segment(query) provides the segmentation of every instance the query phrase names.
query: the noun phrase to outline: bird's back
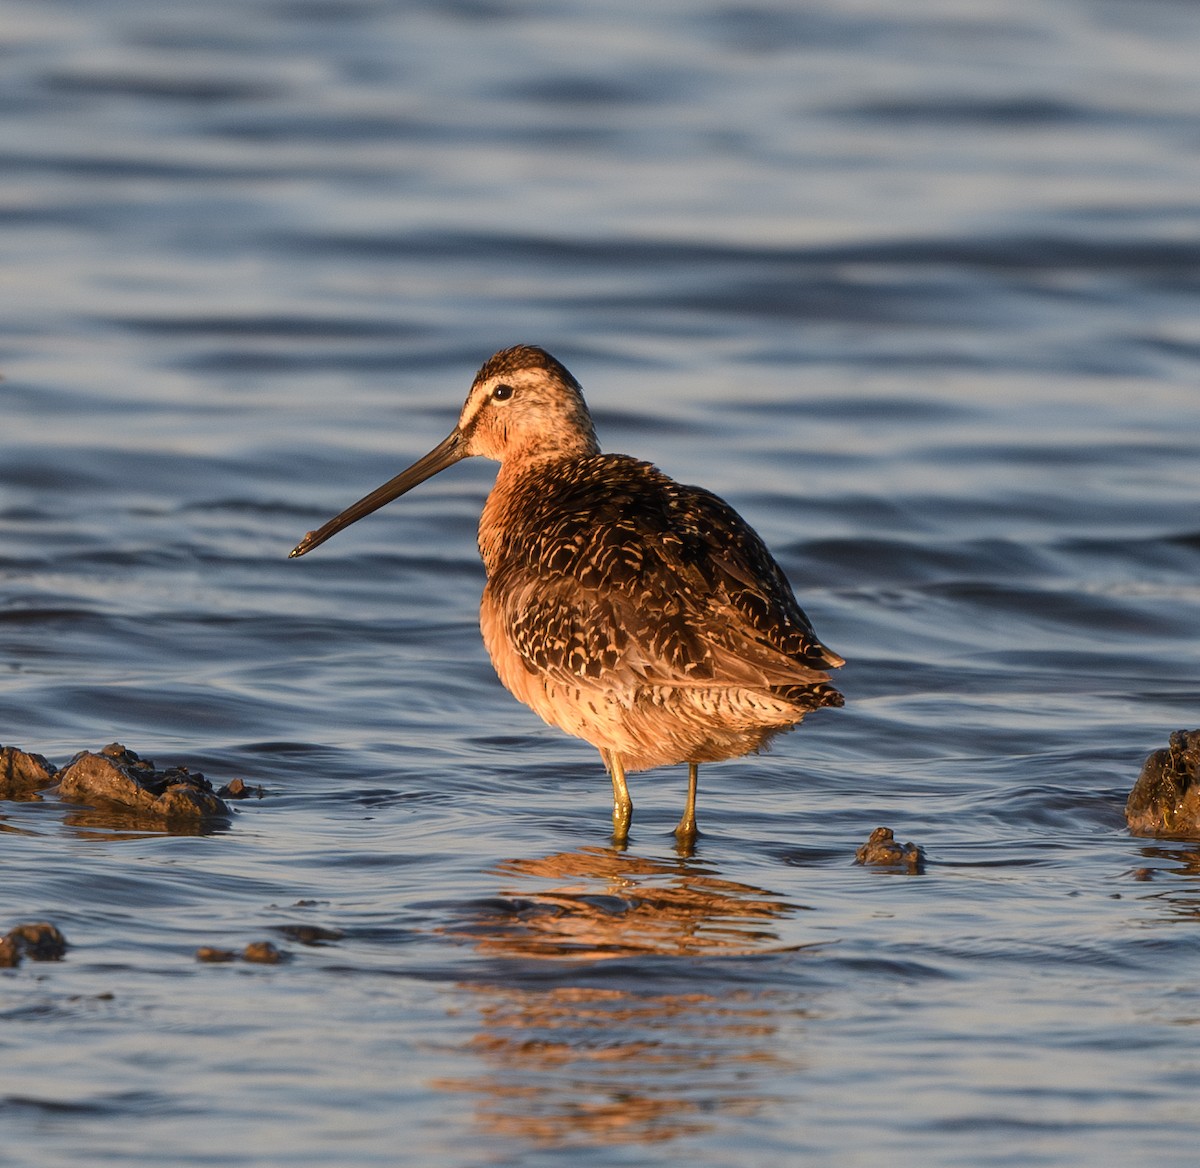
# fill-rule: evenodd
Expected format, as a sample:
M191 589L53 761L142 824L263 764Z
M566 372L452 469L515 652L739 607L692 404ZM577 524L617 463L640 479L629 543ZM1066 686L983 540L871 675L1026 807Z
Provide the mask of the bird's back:
M820 643L778 565L756 533L727 503L704 489L678 484L649 464L623 455L596 455L503 466L480 522L480 546L489 578L482 609L485 639L504 684L549 720L608 750L596 735L566 724L548 707L580 701L607 705L609 721L624 707L660 705L665 720L673 707L702 705L711 717L738 723L739 741L719 758L753 749L740 740L760 722L763 737L797 723L807 709L843 702L825 670L843 661Z

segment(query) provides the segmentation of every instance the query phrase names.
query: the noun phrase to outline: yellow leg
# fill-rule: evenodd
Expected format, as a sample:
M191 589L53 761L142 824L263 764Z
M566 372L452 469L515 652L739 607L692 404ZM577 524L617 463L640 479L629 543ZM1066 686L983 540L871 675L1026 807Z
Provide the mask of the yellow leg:
M612 816L613 824L613 842L619 846L626 844L632 813L632 804L627 785L623 765L615 752L603 752L603 757L612 781L614 800Z
M698 780L698 764L690 761L689 766L687 799L683 816L675 830L676 837L681 844L690 845L695 839L698 833L695 816L695 808Z

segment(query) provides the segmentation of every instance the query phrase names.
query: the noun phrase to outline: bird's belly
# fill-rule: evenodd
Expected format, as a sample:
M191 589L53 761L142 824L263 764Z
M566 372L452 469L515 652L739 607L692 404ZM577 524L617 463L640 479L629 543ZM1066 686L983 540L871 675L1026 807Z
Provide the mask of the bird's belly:
M736 757L761 749L773 736L798 724L804 713L792 704L765 692L730 686L699 686L635 685L602 673L597 677L566 677L530 667L509 642L499 613L485 591L480 617L484 642L500 680L510 692L547 722L603 751L619 754L626 770L633 771L685 762L710 762Z

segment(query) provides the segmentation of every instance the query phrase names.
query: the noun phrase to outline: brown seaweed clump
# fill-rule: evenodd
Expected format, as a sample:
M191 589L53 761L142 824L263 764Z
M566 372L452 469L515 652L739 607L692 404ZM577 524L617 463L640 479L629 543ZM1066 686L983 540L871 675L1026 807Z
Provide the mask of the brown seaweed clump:
M1178 730L1171 734L1168 747L1154 751L1147 758L1128 798L1125 809L1128 826L1133 835L1184 838L1200 838L1200 730Z
M211 783L201 775L181 766L158 771L150 760L145 760L116 742L97 753L81 752L58 774L60 799L92 806L119 805L148 816L166 821L228 819L231 815L230 807L213 791Z
M16 967L24 956L35 961L56 961L62 959L68 946L65 938L57 927L47 922L39 922L18 925L11 929L0 941L0 968Z
M873 830L867 842L856 850L856 863L902 870L911 874L921 874L924 870L924 853L920 847L910 842L903 844L896 842L892 829L885 827L879 827Z

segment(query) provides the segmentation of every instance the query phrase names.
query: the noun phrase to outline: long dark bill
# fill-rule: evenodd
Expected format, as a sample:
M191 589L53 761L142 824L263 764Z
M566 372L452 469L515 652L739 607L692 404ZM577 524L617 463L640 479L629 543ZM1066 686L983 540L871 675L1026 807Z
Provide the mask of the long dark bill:
M302 540L289 554L289 558L300 557L327 540L341 530L407 492L429 478L466 457L465 439L457 427L445 440L411 466L340 513L317 530L308 532Z

